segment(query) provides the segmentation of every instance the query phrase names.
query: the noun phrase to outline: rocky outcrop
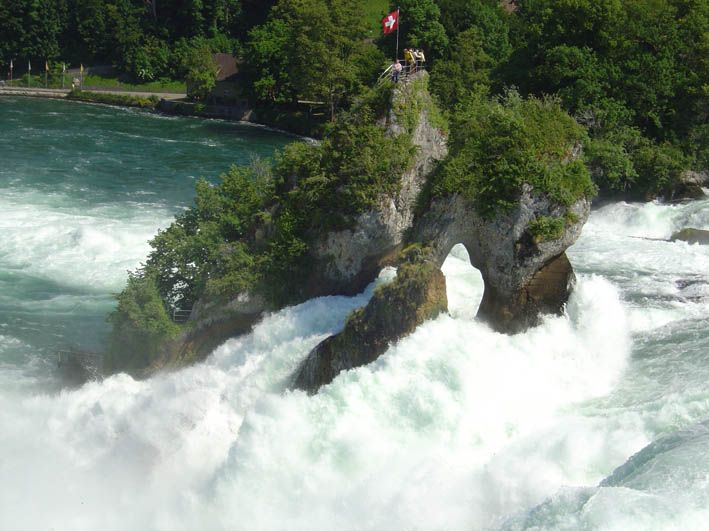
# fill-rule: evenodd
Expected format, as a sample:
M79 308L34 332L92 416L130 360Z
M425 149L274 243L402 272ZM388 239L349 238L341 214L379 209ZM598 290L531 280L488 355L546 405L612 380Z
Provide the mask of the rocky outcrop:
M673 234L670 239L672 241L684 241L691 244L709 245L709 230L704 230L692 228L685 228Z
M429 175L439 161L443 160L447 154L446 136L440 129L434 126L427 110L434 107L429 93L417 84L416 80L425 80L428 74L422 71L405 83L398 84L392 96L392 109L388 115L386 126L389 135L411 134L412 143L415 149L410 169L401 176L399 191L392 196L383 195L378 198L376 207L359 215L351 228L322 235L312 250L316 262L324 264L323 270L318 273L318 285L330 287L328 291L343 293L357 293L376 277L383 261L390 259L400 247L407 231L413 226L416 203ZM415 106L421 109L412 132L394 110L401 106Z
M315 393L321 386L329 383L342 371L370 363L384 353L391 343L412 332L421 324L447 310L447 302L445 278L439 267L423 249L416 247L403 253L396 280L377 289L369 303L351 314L346 323L343 331L326 339L312 351L297 371L293 387Z
M479 313L480 317L487 320L499 331L516 332L536 323L540 312L559 312L566 300L572 273L563 252L577 239L590 212L590 202L585 198L568 207L555 203L546 194L535 192L531 186L524 184L517 206L507 213L501 213L489 220L480 216L469 201L459 194L434 200L429 209L416 226L415 239L433 247L434 260L441 265L455 244L462 243L468 251L472 265L480 270L485 284L485 290ZM531 229L533 222L541 217L563 220L563 229L558 237L546 239L535 237Z
M381 124L391 136L406 134L411 135L412 159L408 170L401 175L397 193L391 195L383 194L378 197L374 207L360 214L349 229L338 231L331 231L317 236L310 250L314 266L305 290L305 298L336 294L352 295L360 292L375 279L384 264L389 263L401 248L407 233L413 226L416 203L420 193L433 169L447 154L446 134L432 123L428 110L436 107L426 89L427 72L422 72L410 78L408 82L398 84L392 94L391 110ZM165 344L158 356L158 366L164 367L175 366L203 358L216 346L230 337L247 332L266 310L272 310L264 298L254 293L241 293L229 301L199 300L193 309L189 328L178 338ZM420 110L414 118L414 123L404 123L394 109L411 106Z
M674 183L666 195L669 201L678 201L698 199L706 197L703 188L709 186L709 172L684 171L676 183Z
M395 282L377 289L369 304L351 315L342 332L323 341L308 357L295 375L294 386L312 392L333 379L339 372L374 361L393 342L412 332L417 326L447 309L445 282L440 267L454 245L462 243L468 251L472 265L480 270L486 287L478 315L501 332L517 332L537 323L541 313L560 312L566 302L574 274L564 251L577 239L590 212L590 201L586 197L566 206L527 183L516 189L512 207L484 217L465 194L439 190L431 194L427 204L421 204L425 189L434 181L430 177L447 154L446 134L437 126L439 116L424 83L427 75L424 71L394 88L389 115L379 123L390 136L409 135L413 146L410 164L400 177L394 193L382 193L374 199L374 206L358 215L348 229L308 235L311 270L302 290L297 293L298 300L324 295L357 293L373 280L384 265L398 259L401 264ZM255 293L240 293L230 301L199 300L181 336L164 344L153 368L177 366L202 358L225 339L247 332L265 311L277 309ZM578 159L577 144L569 141L561 165ZM401 249L412 242L418 246L402 254Z

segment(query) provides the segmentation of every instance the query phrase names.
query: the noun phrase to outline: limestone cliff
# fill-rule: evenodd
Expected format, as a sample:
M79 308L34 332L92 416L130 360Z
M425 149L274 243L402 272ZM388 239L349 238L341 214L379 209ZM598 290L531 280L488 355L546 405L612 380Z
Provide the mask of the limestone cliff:
M376 278L383 265L394 257L413 226L416 203L429 175L447 153L446 133L436 120L438 111L427 89L427 73L422 72L393 89L388 113L378 124L389 136L410 135L412 147L407 171L398 177L398 185L394 193L382 193L377 196L373 206L357 216L351 226L343 230L329 231L316 235L310 249L312 267L301 299L334 294L356 294ZM227 301L203 297L195 303L188 327L177 339L165 343L154 367L174 366L206 356L216 345L230 337L246 332L260 317L264 311L277 309L260 293L252 291L240 293Z
M393 195L382 194L378 197L375 207L359 215L352 227L345 230L323 234L312 249L316 262L324 264L322 271L316 271L317 283L322 286L329 286L328 291L344 293L357 293L375 278L381 268L382 260L392 256L404 240L406 232L412 228L417 200L432 170L447 154L446 134L432 122L431 110L436 107L424 85L416 81L426 79L427 73L421 72L405 83L400 83L393 94L391 108L383 125L391 136L410 134L414 149L410 168L399 177L399 190ZM408 119L412 109L418 110L413 120ZM408 111L397 112L400 108Z
M461 193L435 199L416 227L414 239L433 246L435 262L440 266L454 245L462 243L468 251L472 265L480 270L485 284L485 290L479 313L480 317L487 320L498 330L509 332L518 331L536 323L539 312L550 313L559 312L568 295L567 287L572 278L572 272L563 252L576 241L590 212L590 201L584 197L568 207L551 200L546 193L535 191L529 184L524 184L516 207L489 220L479 215L472 204ZM563 219L563 228L558 237L546 239L535 238L531 228L536 219Z

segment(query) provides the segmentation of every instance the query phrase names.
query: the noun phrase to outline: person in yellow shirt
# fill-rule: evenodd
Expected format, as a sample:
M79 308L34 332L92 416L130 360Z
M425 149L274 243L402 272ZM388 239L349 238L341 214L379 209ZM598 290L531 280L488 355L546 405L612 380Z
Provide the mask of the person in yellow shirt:
M408 48L407 47L404 51L404 58L409 68L409 73L414 73L416 70L416 66L414 56L412 50Z

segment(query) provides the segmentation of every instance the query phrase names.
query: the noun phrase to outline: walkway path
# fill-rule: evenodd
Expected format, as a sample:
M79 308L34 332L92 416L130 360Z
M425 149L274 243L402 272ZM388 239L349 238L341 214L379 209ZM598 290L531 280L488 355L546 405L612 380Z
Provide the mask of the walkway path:
M11 87L7 86L0 86L0 95L15 95L32 96L54 98L64 98L71 91L68 89L49 89L38 87L21 87L15 86ZM147 92L133 91L126 91L106 89L87 89L87 91L121 95L145 97L155 96L161 99L170 100L185 99L187 94L181 93Z

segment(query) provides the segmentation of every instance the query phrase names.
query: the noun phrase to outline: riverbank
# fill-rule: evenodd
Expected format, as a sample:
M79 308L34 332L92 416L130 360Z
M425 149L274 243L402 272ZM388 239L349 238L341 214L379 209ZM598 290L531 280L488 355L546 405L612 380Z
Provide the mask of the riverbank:
M150 92L95 89L88 91L73 91L69 89L53 89L38 87L16 87L0 86L0 96L4 95L11 96L24 96L46 98L66 98L73 92L77 94L92 98L106 97L108 99L112 96L116 96L130 98L142 98L146 99L153 98L157 101L162 100L178 100L187 98L185 93ZM79 96L70 99L80 100ZM121 103L111 103L117 105Z
M19 87L0 87L0 95L57 99L62 99L127 107L136 107L155 110L168 115L187 116L243 122L265 126L277 131L298 136L311 137L320 137L327 120L324 115L306 106L254 106L245 100L231 105L216 105L187 101L186 94L108 90L74 91L66 89L54 89Z
M156 106L157 110L166 114L230 120L262 125L277 131L304 137L316 138L321 137L327 118L323 115L306 106L298 105L262 106L256 106L244 99L231 105L215 104L209 104L177 100L162 100Z

